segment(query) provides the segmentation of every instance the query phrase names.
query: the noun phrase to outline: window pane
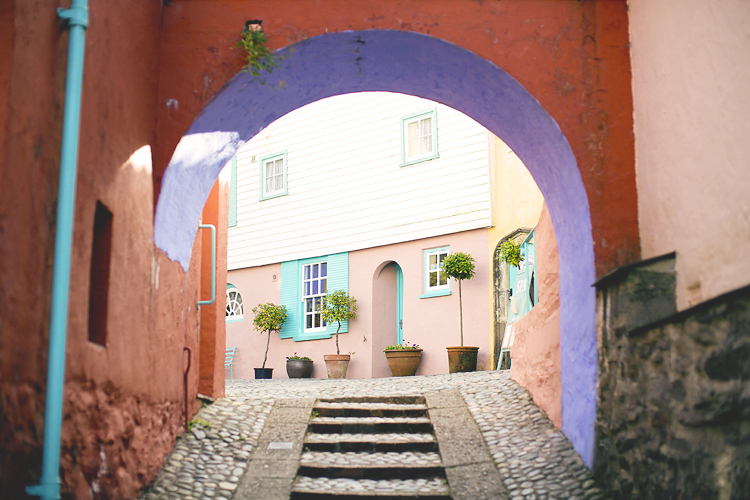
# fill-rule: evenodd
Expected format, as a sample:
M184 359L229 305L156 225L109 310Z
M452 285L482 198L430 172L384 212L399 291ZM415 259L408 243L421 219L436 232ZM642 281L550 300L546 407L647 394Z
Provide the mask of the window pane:
M426 135L421 138L421 145L420 154L424 154L432 152L432 135L430 134Z
M314 327L317 328L321 326L320 323L320 317L319 315L315 315L314 318Z
M322 293L327 293L327 279L323 279L322 281L321 292Z
M265 165L265 177L268 178L272 176L273 174L273 162L266 162Z
M444 273L440 272L439 274L440 280L439 278L440 284L441 285L446 285L447 283L447 277Z
M265 182L265 189L266 193L272 192L274 190L273 183L273 178L267 178Z
M274 162L275 166L275 172L273 172L277 175L282 175L283 173L283 159L279 159Z
M304 291L303 295L305 296L309 296L310 294L310 282L305 282L304 285Z
M429 274L429 285L430 287L434 287L437 286L437 273L432 272L430 273Z
M307 317L306 328L312 328L312 325L313 317L309 315Z
M408 124L407 127L408 133L407 137L410 141L414 139L418 139L419 135L419 123L416 121Z
M317 278L318 276L319 267L318 264L315 264L311 266L312 268L312 278Z
M320 264L320 273L322 277L326 277L327 275L327 264L328 263L324 262Z
M307 265L305 266L304 267L304 279L306 280L310 279L310 267L311 266Z
M275 177L275 190L283 190L283 176L281 175L279 175Z
M307 300L306 298L306 311L308 312L312 312L313 303L313 299L308 298Z
M318 294L318 281L313 281L312 284L312 293L313 295Z
M437 258L438 256L434 254L430 255L429 256L429 270L433 270L437 269Z

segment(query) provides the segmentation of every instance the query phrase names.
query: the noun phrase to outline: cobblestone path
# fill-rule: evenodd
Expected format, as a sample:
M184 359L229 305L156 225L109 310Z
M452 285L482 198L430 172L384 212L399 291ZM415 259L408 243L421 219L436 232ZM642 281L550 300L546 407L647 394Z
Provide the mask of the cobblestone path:
M227 397L203 409L194 417L192 430L179 440L153 484L140 497L144 500L232 499L269 414L276 400L306 398L419 395L447 389L458 389L484 438L500 474L510 500L584 499L597 500L605 498L595 485L590 473L563 434L553 426L546 416L533 402L528 392L510 379L507 372L490 371L470 373L374 379L353 379L337 380L315 379L243 380L227 381Z

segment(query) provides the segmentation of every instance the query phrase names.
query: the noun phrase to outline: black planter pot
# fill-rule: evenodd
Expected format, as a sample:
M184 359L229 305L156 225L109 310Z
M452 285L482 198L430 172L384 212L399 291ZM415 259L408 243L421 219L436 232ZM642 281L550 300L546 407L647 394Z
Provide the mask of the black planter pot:
M311 378L313 370L313 360L287 360L286 368L289 378Z
M272 376L273 368L254 368L255 372L255 379L272 379Z

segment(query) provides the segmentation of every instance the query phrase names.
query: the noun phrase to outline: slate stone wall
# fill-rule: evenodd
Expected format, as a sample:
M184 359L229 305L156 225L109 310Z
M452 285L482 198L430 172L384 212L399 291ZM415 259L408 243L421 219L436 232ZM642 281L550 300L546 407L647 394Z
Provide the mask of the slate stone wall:
M669 310L670 290L669 258L638 268L631 268L612 280L597 284L597 297L600 374L599 401L596 428L597 440L594 472L597 480L616 499L634 498L645 499L746 499L750 491L750 287L738 290L679 313L667 315L660 320L643 325L643 315L652 317Z

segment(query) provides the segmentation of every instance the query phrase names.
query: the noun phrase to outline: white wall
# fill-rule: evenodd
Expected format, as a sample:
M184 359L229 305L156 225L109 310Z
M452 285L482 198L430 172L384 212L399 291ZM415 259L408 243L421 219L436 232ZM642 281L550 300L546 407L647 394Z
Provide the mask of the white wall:
M746 0L629 0L633 81L636 160L640 235L644 258L677 250L677 296L679 309L750 283L750 2Z
M228 266L230 270L344 251L350 251L491 226L492 220L490 194L488 134L484 128L455 110L420 98L391 93L367 93L338 96L322 100L291 112L262 131L238 152L238 224L229 231ZM401 168L401 116L437 106L439 158ZM259 202L260 155L285 150L288 155L288 195Z

